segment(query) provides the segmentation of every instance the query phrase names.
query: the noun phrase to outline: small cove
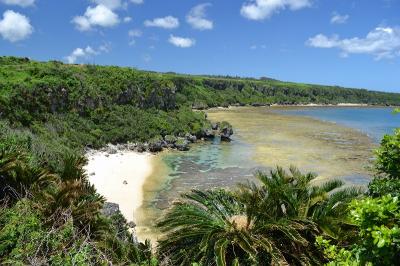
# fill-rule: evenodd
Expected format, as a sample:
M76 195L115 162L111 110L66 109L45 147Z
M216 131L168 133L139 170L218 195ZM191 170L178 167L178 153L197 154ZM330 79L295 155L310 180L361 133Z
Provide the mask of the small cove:
M137 232L140 239L151 238L154 242L158 235L153 226L165 208L178 199L180 194L195 189L232 188L238 183L250 181L255 181L254 175L258 170L267 171L278 165L287 168L291 165L297 166L303 171L312 171L317 173L321 181L333 178L340 178L350 185L366 185L369 180L371 159L373 155L372 150L376 147L377 143L374 138L370 138L360 130L335 121L297 112L302 109L283 108L252 107L207 110L210 121L228 121L233 125L235 132L232 143L222 143L217 140L212 143L206 142L193 145L189 152L166 151L157 155L157 161L153 175L147 181L143 188L144 198L143 204L134 215L137 221Z

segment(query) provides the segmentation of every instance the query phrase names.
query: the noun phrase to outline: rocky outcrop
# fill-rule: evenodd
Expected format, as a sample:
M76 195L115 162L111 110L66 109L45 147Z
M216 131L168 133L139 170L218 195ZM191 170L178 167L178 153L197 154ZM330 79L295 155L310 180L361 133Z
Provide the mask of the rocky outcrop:
M227 122L225 121L221 122L211 124L210 128L206 128L202 130L202 138L207 139L213 139L216 137L221 137L222 142L223 141L231 141L231 136L234 134L232 126Z
M191 143L195 143L198 139L207 140L212 140L216 137L220 137L222 141L230 141L233 134L233 130L231 125L227 122L221 122L219 123L210 124L208 128L204 128L197 136L189 133L181 134L178 136L171 135L159 136L154 138L147 142L143 143L135 143L129 142L125 144L115 144L117 145L109 144L100 150L103 152L105 152L107 157L113 154L116 154L124 150L140 152L154 152L152 153L160 152L165 149L175 149L181 151L189 151ZM87 152L90 152L90 149L87 149Z
M233 129L231 125L227 122L224 121L219 124L218 130L221 137L221 140L226 141L231 141L231 137L233 134Z

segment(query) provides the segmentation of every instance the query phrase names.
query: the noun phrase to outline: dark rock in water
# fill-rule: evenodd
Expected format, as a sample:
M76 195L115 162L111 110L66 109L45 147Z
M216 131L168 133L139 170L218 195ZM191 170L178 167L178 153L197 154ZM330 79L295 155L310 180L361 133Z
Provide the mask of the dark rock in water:
M215 136L214 132L210 129L203 129L203 134L202 132L203 137L208 139L212 138L216 137Z
M103 207L101 211L102 214L109 217L119 213L119 205L115 203L110 202L106 202Z
M221 122L219 132L222 141L231 141L231 138L230 138L233 134L233 129L231 125L227 122L223 121L225 122Z
M183 138L178 138L178 139L175 144L175 147L180 151L188 151L189 149L189 144L187 140Z
M95 175L95 172L92 172L88 175L93 176Z
M219 126L219 123L213 123L211 126L212 130L217 130Z
M124 185L127 185L128 183L125 179L123 182Z

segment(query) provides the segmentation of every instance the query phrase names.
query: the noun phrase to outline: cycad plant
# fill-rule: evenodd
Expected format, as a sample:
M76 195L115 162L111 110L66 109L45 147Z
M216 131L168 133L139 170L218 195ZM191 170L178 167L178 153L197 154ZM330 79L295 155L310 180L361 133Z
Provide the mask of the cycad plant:
M341 180L331 180L324 183L318 182L316 174L311 173L303 174L296 168L292 166L287 173L283 168L278 167L274 170L270 171L269 175L261 172L257 173L256 177L261 182L261 186L254 183L243 184L239 185L239 191L237 194L241 201L245 202L249 209L249 213L259 219L265 219L272 215L279 217L292 217L298 219L308 219L317 224L320 230L331 237L336 238L341 232L341 227L352 224L348 219L347 210L347 206L350 201L356 197L362 195L363 190L361 188L351 187L344 188L345 183ZM263 212L268 209L268 213Z
M315 237L326 231L333 235L336 234L340 223L344 221L346 204L350 199L358 194L358 190L337 190L344 184L339 181L331 181L320 186L312 185L315 175L311 174L302 175L296 168L291 168L289 173L278 167L268 175L263 173L258 173L257 177L261 184L250 183L243 185L233 192L223 190L202 192L197 190L184 194L182 200L175 202L158 224L163 234L158 247L159 254L166 262L175 265L190 265L191 261L204 265L320 265L323 261L323 256L315 245Z
M165 234L158 247L160 254L165 260L173 265L188 265L192 262L198 262L202 265L241 265L300 264L312 261L304 251L310 244L304 236L308 233L317 234L318 230L312 222L286 219L270 219L261 221L249 216L245 204L239 201L235 195L226 191L212 191L202 192L194 189L191 193L185 194L183 201L176 202L172 208L158 225Z
M57 176L42 168L30 166L27 162L27 158L25 154L18 152L10 152L2 150L0 152L0 200L12 203L22 197L39 193L51 185L57 184Z
M64 161L64 167L60 175L60 181L57 187L46 191L46 193L41 201L46 203L43 207L43 212L48 216L59 215L68 211L72 216L75 224L81 228L84 228L88 226L93 226L98 219L98 217L105 201L105 198L97 193L95 187L89 183L87 175L83 169L86 162L85 158L77 156L68 156Z

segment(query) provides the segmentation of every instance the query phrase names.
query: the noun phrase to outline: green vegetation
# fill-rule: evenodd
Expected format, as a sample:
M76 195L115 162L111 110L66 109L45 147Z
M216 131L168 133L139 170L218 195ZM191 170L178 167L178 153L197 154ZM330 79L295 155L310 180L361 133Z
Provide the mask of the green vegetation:
M191 111L191 109L233 105L245 105L317 103L330 104L345 102L390 105L400 105L400 95L396 94L344 88L283 82L270 79L250 79L223 77L181 75L173 73L160 73L141 71L131 68L89 65L68 65L58 61L40 62L32 61L26 58L0 57L0 145L16 145L29 155L31 160L59 172L62 168L63 154L80 154L85 147L98 148L110 143L143 142L167 135L178 136L188 133L199 138L210 125L206 120L204 113Z
M0 57L0 205L0 265L191 265L322 265L394 265L400 260L400 207L399 202L400 180L400 131L385 137L376 153L376 175L365 194L355 188L345 188L343 183L337 180L317 185L313 174L303 174L293 167L288 172L279 167L269 173L258 173L259 184L243 184L232 190L196 191L186 194L167 211L157 224L164 233L156 250L152 250L150 242L138 243L121 214L104 215L104 199L89 183L83 168L86 162L81 156L85 148L99 148L108 143L147 142L152 149L157 150L161 139L186 149L187 135L201 137L212 128L203 112L192 111L192 107L203 108L219 106L253 104L334 103L345 102L396 105L400 104L400 95L334 87L289 83L268 79L249 79L152 73L125 68L85 65L68 65L54 61L42 63L23 58ZM217 124L222 133L229 138L232 128L228 123Z
M321 264L324 259L322 253L318 252L315 243L316 238L321 232L335 236L341 235L342 228L347 227L345 210L348 202L361 193L356 189L344 189L334 192L344 184L340 181L332 181L319 186L310 185L315 176L311 174L303 175L295 168L291 168L290 175L282 169L278 168L267 175L260 172L257 176L262 185L249 184L240 186L240 190L235 192L219 191L211 191L203 192L195 190L191 193L183 196L185 200L177 203L168 211L159 225L165 235L159 242L159 252L165 261L169 261L173 265L187 265L194 260L202 265L211 265L215 262L219 265L283 265Z
M139 265L145 263L149 266L153 259L151 254L150 243L136 244L133 237L129 232L124 218L119 214L109 217L104 216L101 212L104 200L89 183L82 167L86 162L81 158L69 157L65 158L64 167L60 174L54 174L43 168L30 166L27 161L27 157L20 153L13 153L1 151L0 156L0 166L1 188L0 201L2 205L0 212L0 265L107 265L111 263L128 265L133 264Z
M358 200L353 200L349 206L349 218L357 228L358 233L354 239L346 245L338 245L332 244L330 240L319 237L317 241L320 246L323 247L326 257L332 261L328 265L397 265L400 258L400 204L399 200L400 192L400 175L399 168L400 145L399 130L396 130L394 135L386 135L382 140L380 148L376 152L377 157L376 164L377 176L370 182L366 198Z

